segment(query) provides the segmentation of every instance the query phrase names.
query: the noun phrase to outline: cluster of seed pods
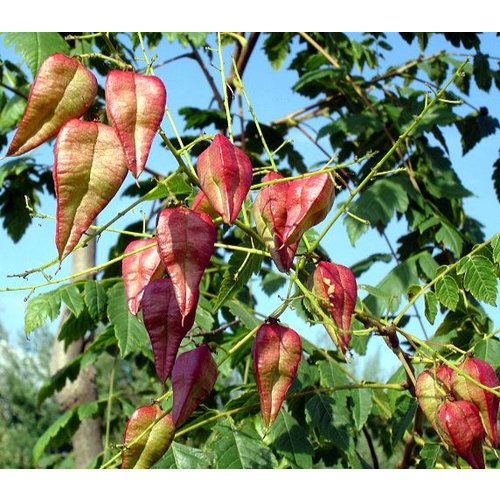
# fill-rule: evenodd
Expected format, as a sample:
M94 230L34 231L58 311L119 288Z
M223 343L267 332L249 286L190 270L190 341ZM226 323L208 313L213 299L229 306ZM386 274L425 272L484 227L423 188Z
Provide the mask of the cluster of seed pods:
M485 468L482 444L486 442L494 448L498 448L497 417L500 398L485 388L475 385L474 380L488 388L497 388L500 384L493 368L486 361L473 357L468 357L455 370L445 365L441 365L434 369L428 369L422 372L417 379L416 390L417 399L422 411L444 443L454 452L465 460L474 468Z
M178 356L179 347L194 323L200 292L200 282L213 254L217 230L212 219L220 216L225 224L234 224L250 191L253 173L250 158L220 133L198 158L197 171L201 189L190 207L165 208L158 215L155 238L132 241L125 250L122 268L128 308L133 316L140 313L150 338L157 375L162 382L172 377L173 403L172 412L164 412L158 404L138 408L130 418L125 431L122 468L151 467L168 449L178 427L184 423L211 391L217 378L217 367L208 348L202 345ZM56 136L53 174L57 200L56 235L55 239L60 261L70 254L99 213L104 209L120 188L129 170L137 180L145 168L152 143L164 115L167 91L158 77L117 70L109 71L105 86L106 113L111 127L97 121L88 122L81 119L95 101L98 86L95 76L76 60L61 54L53 54L41 65L31 90L24 115L7 152L11 156L25 153ZM286 273L290 270L301 238L307 230L324 220L334 202L334 184L327 172L288 181L273 171L262 180L271 183L260 190L253 204L253 213L257 229L279 270ZM296 376L302 353L300 336L292 329L270 321L258 330L252 350L255 378L260 398L263 423L267 428L274 422ZM350 324L356 298L356 282L349 268L321 261L313 275L313 290L338 329L339 347L345 352L349 342Z

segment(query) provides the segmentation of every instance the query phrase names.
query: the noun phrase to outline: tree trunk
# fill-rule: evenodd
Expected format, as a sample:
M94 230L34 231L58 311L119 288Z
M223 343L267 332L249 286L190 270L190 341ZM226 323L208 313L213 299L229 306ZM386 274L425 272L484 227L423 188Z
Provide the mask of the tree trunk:
M73 437L72 442L75 459L76 468L86 468L98 454L103 451L101 425L100 419L85 419L81 423L79 428ZM85 370L79 373L78 377L72 382L68 382L62 390L56 394L56 399L62 411L66 411L75 405L92 402L97 399L96 374L95 366L91 365ZM64 342L56 339L54 343L51 361L51 374L56 372L85 350L85 343L83 337L72 343L65 349ZM72 261L72 274L82 271L95 265L95 238L87 247L76 250L73 254ZM61 320L61 326L69 314L69 311L65 307Z

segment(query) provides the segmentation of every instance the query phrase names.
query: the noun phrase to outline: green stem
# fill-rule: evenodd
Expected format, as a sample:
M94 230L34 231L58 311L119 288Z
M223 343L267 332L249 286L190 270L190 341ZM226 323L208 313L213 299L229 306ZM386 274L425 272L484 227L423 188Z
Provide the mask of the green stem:
M89 59L94 58L101 59L106 61L111 62L117 66L125 70L132 70L133 68L131 65L112 57L110 57L100 53L88 53L86 54L78 54L77 58L84 59Z
M112 406L113 398L113 391L115 378L115 374L117 358L115 357L113 361L112 367L110 375L108 394L108 398L106 412L106 417L105 440L105 445L103 453L104 455L104 459L105 461L109 450L110 442L110 437L111 415Z
M167 147L176 159L180 169L187 175L193 184L199 187L199 181L195 172L193 168L188 167L184 160L179 152L172 143L164 131L160 127L159 134L165 143ZM185 149L184 145L182 149Z
M104 263L84 270L62 278L60 278L46 282L28 286L20 287L0 288L0 293L5 292L29 290L33 290L47 286L52 285L79 278L86 275L91 275L113 264L122 260L127 257L148 249L155 247L158 244L155 242L130 252L121 255Z
M223 91L224 104L225 114L226 112L227 127L230 141L233 142L234 140L233 133L231 111L230 113L229 105L227 89L227 85L225 76L224 61L222 52L221 33L217 31L218 52L219 58L220 72Z
M306 178L325 173L333 172L362 162L373 157L377 152L372 152L367 154L360 158L341 164L337 165L333 167L324 167L320 169L314 171L283 178L258 183L251 186L251 190L257 190L264 187L284 182L288 182L293 180Z
M271 164L274 171L277 171L277 169L272 152L271 152L266 140L265 139L256 114L249 98L247 94L243 83L241 78L235 61L233 59L233 68L235 76L235 80L239 89L243 95L254 122L260 139L265 150L268 155Z
M258 233L249 226L245 224L241 221L237 218L233 223L247 234L254 240L259 242L263 245L265 245L264 241L263 240Z
M141 238L151 238L153 235L149 233L143 232L142 233L138 232L124 230L108 227L107 227L103 229L103 231ZM37 211L33 211L31 216L42 219L46 219L56 221L56 217L42 212ZM97 231L101 230L104 226L94 225L90 225L89 228L90 229ZM57 262L58 259L54 260ZM55 263L54 261L51 262Z
M270 253L262 250L260 250L253 248L242 247L238 246L219 243L215 243L215 247L231 250L248 253L248 254L252 254L261 255L266 257L270 257Z

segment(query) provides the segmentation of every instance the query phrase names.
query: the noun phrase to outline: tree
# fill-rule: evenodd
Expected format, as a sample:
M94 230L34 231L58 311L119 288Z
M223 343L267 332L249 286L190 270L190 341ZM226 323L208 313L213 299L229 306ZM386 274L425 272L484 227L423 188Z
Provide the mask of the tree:
M135 407L145 407L128 422L124 452L126 465L145 458L143 437L151 436L149 454L158 455L155 467L254 467L449 467L473 462L457 441L452 411L467 409L479 423L472 439L475 459L496 422L485 423L482 405L457 393L459 384L469 384L492 413L499 395L492 378L470 375L465 361L482 359L496 370L500 364L498 332L483 305L496 305L500 236L483 234L481 223L465 211L464 199L470 196L451 163L447 127L456 126L464 156L499 128L498 119L485 107L476 108L468 97L473 85L491 95L498 90L500 75L477 33L400 33L400 43L419 43L420 56L395 66L384 64L393 44L383 32L350 36L340 33L40 33L12 33L4 36L3 43L14 47L34 75L54 52L69 55L103 78L119 80L115 86L100 79L95 102L83 113L94 125L75 122L58 135L58 148L72 146L72 134L108 123L118 130L124 125L121 107L110 104L128 84L138 96L144 83L135 74L153 75L185 58L200 69L211 103L206 109L179 102L170 93L166 110L168 125L158 130L161 146L177 164L171 171L148 164L139 181L130 181L122 195L135 200L113 218L82 237L77 247L86 246L139 204L148 214L119 231L108 261L62 278L46 274L59 259L22 273L22 277L40 273L47 281L19 288L36 291L27 304L25 319L27 335L58 315L62 303L69 311L57 338L67 343L83 340L86 347L40 389L39 400L44 401L95 363L97 367L97 399L72 406L47 429L34 448L34 461L60 451L61 438L72 436L83 419L102 418L103 450L94 459L93 467L114 467L120 464L122 433ZM35 153L10 159L1 168L0 214L11 238L17 243L33 217L51 217L40 213L39 193L53 191L51 166L39 164ZM297 77L291 90L309 100L306 106L263 124L244 80L260 47L273 68L281 71L286 60ZM120 261L157 247L170 278L153 281L144 290L143 311L137 317L129 310ZM6 60L1 65L1 145L8 145L7 133L16 128L24 112L29 83L20 63ZM366 355L368 341L380 336L402 365L386 382L355 378L351 355ZM280 351L280 344L297 345L294 335L278 319L290 309L306 324L325 327L321 348L300 332L302 358L295 374L290 350ZM344 229L359 258L348 270L330 248L331 229ZM183 340L172 377L174 397L172 414L172 384L158 382L170 373L165 366L165 336L173 331ZM266 383L274 384L278 376L285 401L273 424L263 402ZM175 367L189 371L204 399L202 407L191 406L189 390L175 388ZM207 344L217 365L217 382L197 371L200 343ZM389 247L386 252L364 247L363 239L369 230L380 234ZM116 165L130 164L123 129L112 157ZM377 263L387 263L388 273L377 283L364 284L366 273ZM117 167L102 180L86 207L97 206L106 182L121 175ZM178 287L197 290L197 284L183 282L200 276L200 296L179 302ZM215 223L215 250L209 263L202 263L210 237L212 218ZM300 134L316 149L313 157L290 138ZM395 220L404 221L405 232L393 239L388 226ZM150 93L147 114L136 113L149 121L160 96ZM284 375L269 360L278 353L290 368ZM484 448L487 467L499 467L491 445ZM417 323L435 325L430 339L420 337ZM428 54L429 40L439 39L447 49ZM270 311L261 295L280 298L278 308ZM169 43L183 49L172 59L163 55ZM240 175L236 183L225 177L226 164ZM498 196L500 163L493 165L493 180ZM68 251L67 241L57 241L60 258ZM184 121L182 131L171 110L177 108ZM252 373L261 362L272 374ZM75 229L58 214L58 223L69 231ZM128 246L132 241L147 238L141 248ZM251 195L241 188L247 179L252 184ZM59 285L48 293L37 290L47 285ZM168 322L157 321L156 300L157 306ZM175 393L188 397L180 408ZM186 235L180 231L194 224L197 229ZM338 201L332 208L331 183ZM142 286L162 267L158 263ZM187 333L182 328L192 320L193 326ZM272 405L282 399L273 392ZM81 185L69 177L66 185ZM430 409L428 399L440 402ZM426 373L433 383L425 387ZM276 199L268 206L264 197Z

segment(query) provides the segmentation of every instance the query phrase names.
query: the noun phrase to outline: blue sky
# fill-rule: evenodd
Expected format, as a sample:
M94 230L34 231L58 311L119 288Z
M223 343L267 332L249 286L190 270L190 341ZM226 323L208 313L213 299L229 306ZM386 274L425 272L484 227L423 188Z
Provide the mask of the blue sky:
M498 157L500 132L485 139L462 159L460 138L455 128L448 127L445 131L452 163L463 183L475 196L465 200L466 211L484 224L484 232L488 238L497 231L500 212L491 179L492 165ZM310 101L289 91L296 79L295 71L273 71L259 45L245 73L244 79L247 91L260 121L265 123L307 105ZM39 283L42 279L40 275L30 277L29 281L13 280L5 276L45 263L57 256L54 241L55 225L54 221L37 219L31 226L19 244L14 245L3 229L0 229L0 287ZM210 95L200 70L192 60L182 59L157 69L157 74L166 85L168 104L180 129L182 122L176 111L181 107L188 106L205 108L210 100ZM324 241L324 246L336 262L349 266L375 251L388 252L387 244L374 230L360 237L354 249L349 242L343 224L337 223ZM11 334L22 330L26 292L0 293L0 321ZM400 64L419 54L415 43L410 47L395 34L389 34L389 41L394 48L388 59L389 64ZM162 149L156 139L148 164L154 170L166 174L176 168L176 162L169 152ZM489 95L476 89L473 83L470 100L476 107L487 106L493 116L500 117L499 91L493 87ZM307 337L328 344L328 339L320 326L310 327L304 324L290 310L282 319ZM324 156L298 131L292 134L296 148L302 152L308 164L324 161ZM122 198L119 193L99 217L100 224L109 220L116 212L130 203L130 198ZM389 270L384 264L376 264L359 282L375 285ZM483 49L488 55L500 57L500 40L492 34L485 34ZM100 238L98 246L98 263L106 261L109 247L117 236L107 233ZM159 49L159 61L168 59L186 51L182 47L164 44ZM140 205L113 227L122 228L141 217L141 210L148 210L148 205ZM48 144L32 152L40 162L52 163L52 147ZM407 230L405 224L393 222L386 232L393 242ZM271 299L265 298L259 305L259 311L268 315L279 303L279 298ZM41 212L55 215L55 200L47 195L42 200ZM383 368L387 374L399 364L390 354L382 354ZM443 37L433 37L425 53L432 54L443 48ZM0 57L17 58L0 43ZM375 339L370 342L370 355L377 354L380 344ZM497 309L488 308L498 328L500 317ZM65 262L58 276L69 275L69 263ZM133 182L129 175L121 191ZM419 334L420 327L412 323L413 333ZM171 133L166 117L163 123L164 129ZM214 69L215 82L220 85L220 79ZM426 325L427 333L432 334L433 326ZM339 196L335 205L343 200L343 196ZM328 142L323 143L328 150Z

